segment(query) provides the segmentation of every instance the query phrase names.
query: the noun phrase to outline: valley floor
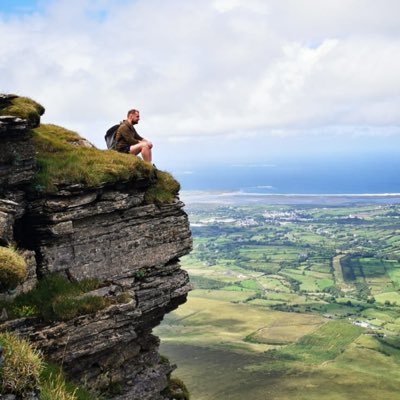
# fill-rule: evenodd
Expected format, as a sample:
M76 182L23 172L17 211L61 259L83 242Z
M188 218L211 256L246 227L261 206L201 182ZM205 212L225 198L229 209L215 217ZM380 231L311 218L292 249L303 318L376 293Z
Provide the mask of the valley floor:
M189 209L194 237L194 251L182 260L182 265L189 273L196 289L190 293L187 303L169 315L155 331L162 341L161 352L179 366L175 374L186 382L193 400L286 400L321 400L399 399L400 375L400 242L399 205L367 205L346 207L288 206L221 206L200 205Z

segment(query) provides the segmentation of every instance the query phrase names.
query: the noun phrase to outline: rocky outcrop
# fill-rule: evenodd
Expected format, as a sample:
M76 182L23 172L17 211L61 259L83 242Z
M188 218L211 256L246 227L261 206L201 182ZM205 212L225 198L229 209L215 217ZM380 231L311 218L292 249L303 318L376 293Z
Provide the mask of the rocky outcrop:
M153 204L143 206L145 182L141 182L134 185L128 184L99 188L88 191L75 187L73 191L64 190L60 194L34 200L29 203L28 210L20 225L20 231L26 232L31 231L29 235L23 234L20 240L27 247L35 249L40 260L39 273L62 272L75 279L96 278L103 280L117 279L131 275L144 268L163 265L187 253L191 245L191 238L186 214L182 211L183 203L177 201L171 204L157 206Z
M180 269L179 258L191 250L191 236L187 216L179 199L166 205L144 204L144 194L150 182L144 180L120 182L88 189L80 185L65 186L54 194L40 194L27 188L35 173L33 144L30 138L29 124L17 118L0 117L0 244L17 243L19 248L25 249L30 269L29 279L21 289L25 291L32 287L37 279L52 273L60 273L72 280L95 278L101 281L100 288L87 294L105 297L110 305L97 313L77 317L69 321L46 323L35 317L6 321L0 326L1 330L13 330L30 339L49 359L60 364L71 378L108 393L107 398L118 399L163 400L162 392L168 384L167 377L173 368L168 361L161 359L158 351L159 339L151 334L152 329L159 324L165 314L184 302L191 287L187 273Z
M17 221L21 219L25 213L26 205L26 189L33 179L35 171L34 146L32 140L31 130L32 124L25 120L11 116L0 116L0 245L9 245L15 243L14 230ZM37 282L35 257L33 252L25 251L24 255L27 261L28 267L28 273L27 280L17 288L16 293L29 290L33 288ZM13 97L9 95L0 95L0 105ZM8 298L7 294L0 295L1 298Z
M0 185L3 189L6 186L17 186L25 183L29 183L32 179L34 174L34 147L31 138L28 121L12 116L0 116Z

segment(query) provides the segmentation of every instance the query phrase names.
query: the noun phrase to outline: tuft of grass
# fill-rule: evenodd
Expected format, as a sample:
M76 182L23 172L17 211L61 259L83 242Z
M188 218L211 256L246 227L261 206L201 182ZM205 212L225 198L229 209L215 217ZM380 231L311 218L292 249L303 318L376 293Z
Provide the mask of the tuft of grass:
M53 314L55 319L67 321L79 315L84 315L94 313L104 308L109 304L103 297L95 296L85 296L81 298L72 298L68 296L58 296L52 303L52 308Z
M38 126L40 122L40 116L44 114L45 110L43 106L31 99L27 97L20 97L16 96L10 100L0 108L0 115L9 115L18 117L24 119L28 120L33 126Z
M0 247L0 290L6 290L13 289L25 279L27 274L27 267L26 262L23 257L18 254L14 249L5 247Z
M153 185L150 186L145 195L145 203L150 204L154 203L157 204L170 203L174 201L180 189L180 185L178 181L174 179L172 175L167 172L161 171L157 171L157 178Z
M78 400L74 393L69 393L66 389L66 383L64 377L60 374L58 374L53 376L51 375L49 380L44 383L41 388L40 400Z
M23 395L24 393L38 389L40 381L40 374L43 366L39 352L33 349L28 342L9 333L2 333L0 336L0 344L3 349L3 355L4 359L0 371L1 394L10 393L18 395Z
M85 292L95 289L99 285L98 281L91 280L87 280L80 282L71 282L63 276L54 274L47 276L40 281L34 289L29 292L18 295L12 304L11 313L18 317L29 315L35 315L40 317L46 321L69 320L77 316L93 313L104 308L109 305L108 299L98 296L85 295Z
M40 377L41 385L41 389L40 400L97 400L96 396L88 391L84 387L75 385L67 381L61 368L55 365L46 362Z
M41 354L30 345L26 340L19 338L13 334L9 333L0 333L0 344L3 350L3 358L0 369L0 399L5 394L13 394L24 399L26 394L33 391L40 392L40 400L98 400L96 396L91 393L83 387L72 384L65 379L62 369L56 365L45 363L42 358Z
M121 292L117 297L117 302L123 304L129 303L132 299L132 296L127 292Z
M170 377L169 379L168 386L163 392L162 394L166 396L167 396L168 399L175 400L190 400L190 394L187 388L181 379L174 377Z
M18 318L31 317L35 316L39 314L39 312L36 306L32 305L13 305L11 308L11 315L12 315ZM7 303L3 304L7 310Z
M108 150L102 150L81 146L82 138L76 133L55 125L41 125L33 131L33 138L36 150L39 169L36 176L34 185L36 189L46 192L56 192L59 185L82 184L88 187L95 187L105 183L110 183L120 181L135 180L143 178L151 178L153 171L153 167L137 158L130 155Z

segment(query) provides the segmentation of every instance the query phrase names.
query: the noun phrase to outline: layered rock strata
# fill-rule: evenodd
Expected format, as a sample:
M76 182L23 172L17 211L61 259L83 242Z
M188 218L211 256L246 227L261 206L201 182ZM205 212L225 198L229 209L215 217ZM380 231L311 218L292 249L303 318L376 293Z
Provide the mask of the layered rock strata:
M31 132L32 124L25 120L12 116L0 116L0 245L10 245L15 244L15 236L14 234L16 222L22 218L25 212L26 204L26 192L27 188L31 183L35 174L35 161L34 157L35 153ZM24 254L27 261L28 269L28 275L26 281L17 288L14 294L32 289L37 283L35 254L25 250ZM12 95L0 95L0 105L9 101ZM8 294L0 294L0 298L9 298Z
M164 205L144 204L144 194L149 181L122 182L89 189L78 185L62 187L56 194L39 194L26 189L34 174L33 146L30 139L29 126L22 120L3 117L0 121L0 183L0 240L2 245L13 242L26 249L30 267L30 275L23 290L33 286L36 276L40 278L52 273L60 273L72 280L95 278L101 281L101 288L87 294L106 297L110 306L97 313L78 317L66 322L45 323L37 318L24 318L3 323L0 330L13 330L30 339L51 360L61 364L70 378L109 393L107 399L160 400L165 398L162 393L168 384L167 377L173 367L158 354L159 339L151 334L152 329L159 324L165 314L184 302L191 287L187 273L180 269L179 258L191 250L191 235L187 217L180 200Z

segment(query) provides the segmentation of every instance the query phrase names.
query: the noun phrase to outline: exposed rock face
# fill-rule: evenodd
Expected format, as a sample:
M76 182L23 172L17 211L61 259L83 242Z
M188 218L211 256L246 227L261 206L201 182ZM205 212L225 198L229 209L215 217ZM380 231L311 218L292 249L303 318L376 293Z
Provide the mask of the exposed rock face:
M97 313L78 317L66 322L47 324L34 317L5 322L0 328L15 330L35 343L49 359L61 364L71 378L101 389L118 387L118 392L108 397L114 399L161 400L165 398L161 393L167 385L167 376L174 368L158 354L159 339L151 334L152 328L159 324L165 314L184 302L191 287L187 273L180 269L179 258L191 250L192 242L187 216L180 201L161 206L144 204L144 193L149 181L124 182L88 190L78 185L64 188L55 195L26 194L25 186L34 176L33 146L30 140L29 127L23 120L0 118L0 228L0 245L14 242L26 249L30 267L30 276L22 290L28 290L36 281L36 274L41 277L54 272L61 273L73 280L96 278L103 282L102 288L90 293L108 298L112 305Z
M0 187L15 186L30 182L34 174L34 149L27 121L11 116L0 116Z
M25 188L33 179L35 172L34 147L29 123L25 120L10 116L0 116L0 245L9 245L15 243L14 229L16 223L25 213L26 201ZM16 293L29 290L34 287L37 281L35 256L33 252L25 252L25 256L28 266L28 276L26 281L16 289ZM9 100L10 95L0 95L0 104ZM2 298L7 298L7 295L3 295Z
M142 268L163 265L187 253L191 246L191 238L186 214L182 210L183 204L178 201L172 204L160 206L150 205L142 205L144 195L143 188L125 186L102 188L90 191L79 191L73 194L66 191L57 196L31 201L23 225L35 232L27 238L27 246L36 249L40 262L39 273L63 272L78 280L83 278L116 279L132 275Z

